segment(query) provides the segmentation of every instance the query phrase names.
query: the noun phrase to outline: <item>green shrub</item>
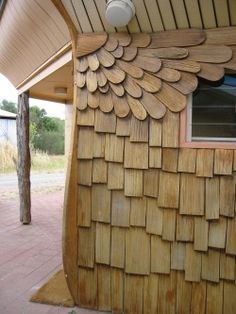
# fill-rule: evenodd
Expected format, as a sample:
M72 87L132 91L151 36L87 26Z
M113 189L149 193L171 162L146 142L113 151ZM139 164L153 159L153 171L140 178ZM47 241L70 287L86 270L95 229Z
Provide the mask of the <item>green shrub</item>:
M31 142L35 150L36 149L46 152L51 155L60 155L64 154L64 132L58 131L42 131L42 132L35 135Z

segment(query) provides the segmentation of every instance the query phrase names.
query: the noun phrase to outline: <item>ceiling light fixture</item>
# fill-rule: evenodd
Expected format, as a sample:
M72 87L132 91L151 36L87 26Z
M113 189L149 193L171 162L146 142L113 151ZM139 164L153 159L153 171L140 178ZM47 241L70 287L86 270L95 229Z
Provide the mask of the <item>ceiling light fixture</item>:
M59 96L63 96L67 95L67 87L54 87L54 93L58 95Z
M135 14L135 7L131 0L108 0L106 7L106 18L109 23L113 26L115 27L119 27L124 26L128 24Z

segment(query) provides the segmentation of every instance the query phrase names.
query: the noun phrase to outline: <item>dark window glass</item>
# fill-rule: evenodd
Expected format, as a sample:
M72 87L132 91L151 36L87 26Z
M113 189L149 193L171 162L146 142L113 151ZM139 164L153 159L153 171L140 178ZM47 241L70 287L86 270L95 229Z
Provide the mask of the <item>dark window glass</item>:
M204 82L200 82L197 91L193 94L192 115L192 138L198 140L199 137L223 139L229 139L236 138L236 75L227 75L222 82L218 82L218 86L213 86L212 84Z
M0 0L0 19L3 13L4 8L7 0Z

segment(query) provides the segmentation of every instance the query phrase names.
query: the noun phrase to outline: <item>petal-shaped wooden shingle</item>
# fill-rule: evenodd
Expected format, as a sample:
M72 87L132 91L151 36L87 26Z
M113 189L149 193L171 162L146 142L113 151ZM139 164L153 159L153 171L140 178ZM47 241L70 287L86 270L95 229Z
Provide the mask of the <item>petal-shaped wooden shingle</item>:
M102 66L107 67L111 67L113 66L115 62L115 58L111 53L107 51L103 48L101 48L97 53L97 55L98 59Z
M115 84L118 84L124 81L126 76L124 71L123 71L118 67L115 64L111 69L103 68L103 72L109 81Z
M88 93L88 106L93 109L96 109L99 105L99 96L100 92L98 90L94 93Z
M101 109L104 113L111 112L113 108L113 106L112 95L110 91L106 93L105 94L101 93L99 99L99 105L100 111Z
M127 33L113 33L109 35L109 39L110 38L118 40L119 44L120 45L125 47L130 45L131 41L132 40L130 35Z
M96 73L90 70L88 70L86 74L86 85L89 92L93 92L96 91L96 90L98 86Z
M139 54L140 56L153 57L169 59L182 59L187 57L188 55L188 50L185 48L167 47L169 48L162 48L152 49L154 48L139 49Z
M124 87L127 93L131 96L135 98L140 98L142 95L142 90L141 88L136 82L133 78L127 75L127 76L124 82Z
M213 31L207 31L195 29L159 32L152 34L133 34L123 33L79 35L77 57L78 55L77 72L77 86L82 89L81 98L78 102L78 108L83 111L88 104L90 108L99 108L104 112L110 112L114 110L116 115L121 118L126 117L130 111L139 120L143 120L149 115L156 120L163 117L167 108L173 112L180 112L185 108L187 101L186 97L196 89L198 84L198 77L213 81L220 80L224 74L224 68L236 68L236 48L232 46L235 41L228 30L223 30L227 37L225 41L229 46L220 45L218 35ZM209 33L210 39L206 39ZM94 38L94 42L90 38Z
M138 52L138 49L135 47L125 47L124 49L124 53L122 59L125 61L130 61L134 60L134 59L136 56Z
M142 87L145 91L150 93L154 93L158 92L161 88L162 84L160 79L148 73L145 73L143 77L139 79L135 80L138 85Z
M79 110L83 110L87 108L88 100L88 92L86 88L81 89L79 88L78 87L77 103L77 107Z
M101 93L106 94L109 90L110 86L109 88L109 83L107 83L107 84L103 86L98 88Z
M141 68L136 66L130 62L126 62L121 60L117 60L116 63L117 66L125 72L134 78L140 78L142 77L144 73L142 69Z
M135 33L137 34L132 34L131 37L132 37L132 41L130 45L132 47L140 47L138 48L146 47L150 44L151 40L151 38L150 34L143 33L139 34L141 33Z
M115 113L119 118L123 118L127 116L129 114L130 110L130 108L128 104L127 100L125 96L123 97L119 97L114 94L112 94L112 99Z
M226 46L208 45L202 45L198 46L194 46L188 49L189 53L189 59L201 62L206 62L215 64L219 63L223 63L229 61L232 57L232 49Z
M107 79L105 75L104 74L100 68L97 72L96 70L97 79L99 88L100 87L102 87L106 85L107 83Z
M138 120L145 120L147 116L147 113L142 104L139 100L132 97L128 95L127 96L128 103L133 114Z
M169 82L175 82L179 81L181 77L181 73L178 71L177 70L162 66L161 70L154 74L154 75L163 80Z
M104 48L108 51L114 51L118 46L118 40L114 39L116 38L111 38L110 35L105 45L104 44Z
M156 58L144 57L139 55L132 61L134 65L143 69L144 70L154 73L158 71L161 67L162 64L160 59Z
M176 89L180 92L185 95L187 95L195 91L198 85L198 80L196 76L194 74L185 72L181 72L181 78L179 81L172 83L169 82L168 84Z
M124 50L123 46L119 45L114 51L111 51L111 53L116 59L120 59L123 55L124 54Z
M197 76L205 79L211 81L217 81L221 79L224 75L224 70L222 67L211 64L206 63L202 64L204 63L201 64L201 69L197 74Z
M94 53L89 55L88 54L87 60L88 58L88 64L90 68L92 71L96 71L99 67L99 62L96 54Z
M83 73L77 72L77 85L79 88L83 88L85 86L86 80L86 75Z
M88 62L87 57L82 57L78 59L77 68L78 71L81 72L86 72L88 68Z
M97 33L95 38L93 33L83 34L81 34L78 36L77 45L76 57L78 58L89 54L97 50L103 46L106 43L108 35L104 32L105 33Z
M167 108L173 112L179 112L183 110L185 108L187 100L186 101L186 96L179 92L175 89L167 84L168 83L163 83L160 92L156 93L155 95Z
M120 97L122 97L125 93L125 92L124 88L122 84L114 84L111 82L109 82L109 85L112 90L114 93L115 94Z
M163 66L169 68L178 70L183 71L194 73L198 73L200 70L201 69L199 63L195 62L197 61L187 60L177 60L163 59L162 62L163 62Z
M143 92L143 95L140 100L146 110L151 117L155 119L159 119L163 117L165 115L166 109L166 108L161 101L159 101L156 97L149 93L145 92Z
M199 45L204 42L206 38L206 34L203 30L195 29L188 29L184 30L175 30L171 31L159 32L152 34L152 40L150 45L148 46L151 48L172 47L177 47L194 46Z

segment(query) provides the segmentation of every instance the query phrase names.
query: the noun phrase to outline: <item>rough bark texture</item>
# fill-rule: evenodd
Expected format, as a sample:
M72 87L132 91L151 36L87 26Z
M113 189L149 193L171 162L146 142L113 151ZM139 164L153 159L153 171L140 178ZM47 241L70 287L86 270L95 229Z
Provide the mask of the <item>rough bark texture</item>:
M18 105L17 128L17 142L18 154L17 169L18 181L20 204L20 221L24 224L29 224L31 221L31 206L30 183L30 170L31 162L30 158L29 139L29 98L28 93L22 93L18 98Z

